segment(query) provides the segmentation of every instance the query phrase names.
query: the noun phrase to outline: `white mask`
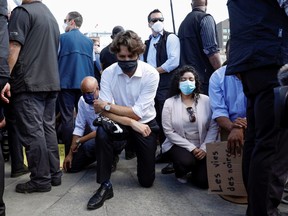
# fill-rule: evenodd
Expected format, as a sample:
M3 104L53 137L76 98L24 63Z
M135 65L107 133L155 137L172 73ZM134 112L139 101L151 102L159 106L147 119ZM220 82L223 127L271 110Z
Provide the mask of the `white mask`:
M160 33L162 30L163 32L164 26L163 22L157 21L157 22L153 24L151 28L157 33Z
M66 24L68 23L63 23L62 27L64 31L65 33L66 31L66 29L68 25Z
M18 6L22 5L22 0L13 0L16 5Z

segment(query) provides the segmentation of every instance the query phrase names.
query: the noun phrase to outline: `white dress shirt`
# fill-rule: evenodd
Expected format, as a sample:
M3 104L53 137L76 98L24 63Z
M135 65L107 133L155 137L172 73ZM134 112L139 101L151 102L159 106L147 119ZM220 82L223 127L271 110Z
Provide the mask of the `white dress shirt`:
M128 107L132 107L134 113L141 118L138 122L144 123L148 123L156 117L156 112L154 106L154 100L156 93L159 81L159 74L155 68L148 64L142 61L138 60L138 65L135 73L131 78L127 75L123 73L117 62L113 64L109 67L104 70L102 74L101 81L101 86L100 90L99 99L112 103L114 101L115 104Z

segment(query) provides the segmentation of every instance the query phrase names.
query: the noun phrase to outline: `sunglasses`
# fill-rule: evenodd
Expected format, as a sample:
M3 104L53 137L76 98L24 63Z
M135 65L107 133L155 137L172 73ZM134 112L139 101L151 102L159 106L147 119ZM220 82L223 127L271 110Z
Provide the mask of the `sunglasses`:
M164 20L164 18L154 18L150 19L150 22L156 23L158 21L163 22Z
M189 118L190 122L195 122L196 120L195 112L194 111L192 107L187 107L186 109L189 115Z
M71 21L71 19L64 19L64 23L68 22L66 21Z

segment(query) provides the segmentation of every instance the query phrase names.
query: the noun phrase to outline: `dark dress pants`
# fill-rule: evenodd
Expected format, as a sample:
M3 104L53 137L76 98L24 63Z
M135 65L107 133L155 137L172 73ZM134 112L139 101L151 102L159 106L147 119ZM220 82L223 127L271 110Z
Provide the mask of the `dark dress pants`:
M279 85L277 79L277 73L280 66L267 66L242 73L241 75L244 91L247 98L247 119L248 125L243 152L243 175L244 183L248 193L248 204L247 215L252 216L258 216L275 215L282 196L285 181L286 181L288 166L288 156L287 158L288 147L287 143L288 137L287 129L281 129L274 126L274 95L273 88Z
M157 90L156 96L154 102L155 100L156 118L157 123L159 126L159 138L160 148L162 144L165 141L166 137L163 130L162 123L162 112L165 101L167 98L169 90L169 88L162 88Z
M78 102L82 94L80 89L61 89L61 91L58 96L58 106L61 116L61 122L62 140L65 146L65 156L69 153L72 140L72 135L74 128L74 112L75 108L77 113L78 109Z
M138 181L142 187L151 187L155 179L155 154L157 146L156 142L157 136L157 132L152 132L148 137L144 137L139 133L130 128L129 129L129 141L132 140L137 158L137 173ZM114 153L119 151L119 149L124 148L123 141L113 141L111 137L105 131L102 126L99 126L97 130L96 142L97 144L96 148L97 168L97 182L100 184L110 179L111 175L111 170L113 159ZM154 120L147 124L152 128L158 123Z
M17 124L17 129L19 132L19 140L25 147L29 169L31 173L30 178L33 185L41 187L46 187L50 185L51 179L57 179L61 178L62 174L60 167L58 145L55 127L55 109L57 94L56 92L25 92L16 94L13 102L15 109L15 116Z
M13 94L10 99L10 103L5 106L5 113L6 125L8 133L8 138L9 150L11 158L11 173L15 173L19 172L24 171L24 164L23 149L24 143L23 146L19 139L19 132L17 128L16 118L15 117L14 104L13 99L14 101Z

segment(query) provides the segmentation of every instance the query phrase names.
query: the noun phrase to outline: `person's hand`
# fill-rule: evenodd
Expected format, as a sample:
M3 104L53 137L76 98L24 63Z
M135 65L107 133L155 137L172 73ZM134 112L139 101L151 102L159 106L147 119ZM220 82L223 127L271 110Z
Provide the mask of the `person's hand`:
M4 117L0 123L0 128L1 128L5 127L6 123L6 121Z
M243 129L239 128L233 128L229 135L228 134L227 146L228 152L233 155L236 156L236 154L240 156L242 152L242 150L244 143L244 134Z
M107 102L106 101L98 100L100 99L95 99L93 104L94 106L95 113L99 113L103 111L105 106L106 104L107 106Z
M247 119L245 118L241 118L239 117L235 120L234 121L232 125L232 128L241 128L246 129L247 127Z
M70 149L71 152L73 153L78 152L78 146L76 142L76 141L72 143Z
M203 150L198 148L195 148L192 152L196 159L201 160L204 158L205 158L206 154L207 153Z
M146 124L141 123L135 120L132 120L131 124L129 125L133 128L132 129L141 134L142 134L143 137L146 137L150 135L151 131L150 127Z
M70 151L69 153L65 158L63 162L63 168L66 172L69 168L70 170L72 167L73 153Z
M11 97L10 86L9 82L8 84L7 82L6 84L1 91L1 100L5 102L5 103L9 103L9 101L8 97Z

